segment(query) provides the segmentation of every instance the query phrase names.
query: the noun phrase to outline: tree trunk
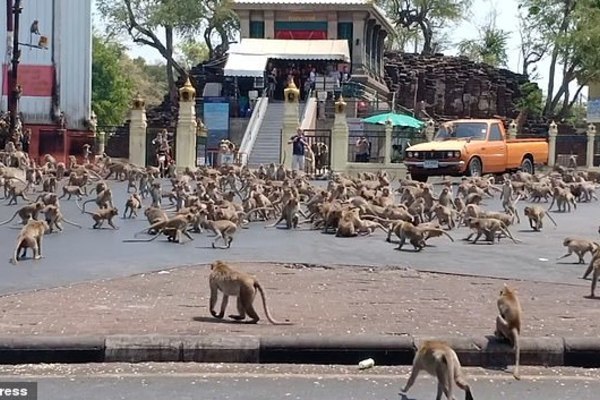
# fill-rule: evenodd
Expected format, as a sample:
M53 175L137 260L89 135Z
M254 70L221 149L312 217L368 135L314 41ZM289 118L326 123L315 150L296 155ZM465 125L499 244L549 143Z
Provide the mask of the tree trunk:
M555 45L553 49L550 63L549 74L549 78L547 90L547 96L544 108L543 115L548 117L552 110L551 106L553 97L554 85L554 80L556 72L556 66L558 58L559 50L558 45Z
M177 90L176 86L174 73L173 46L173 30L172 26L165 26L165 35L166 41L165 45L166 51L165 57L166 61L166 70L169 95L172 102L176 104L177 98Z
M210 25L206 27L206 28L203 35L204 37L205 43L207 47L208 51L208 58L209 60L213 59L214 55L214 48L212 44L211 37L213 31L213 27L214 26Z
M419 23L423 36L423 48L421 54L426 55L432 54L432 49L433 31L429 25L426 21L420 21Z

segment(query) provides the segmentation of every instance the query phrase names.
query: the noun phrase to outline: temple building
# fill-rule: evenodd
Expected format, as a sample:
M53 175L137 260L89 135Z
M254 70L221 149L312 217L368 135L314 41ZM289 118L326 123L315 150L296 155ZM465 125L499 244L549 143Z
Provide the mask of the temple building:
M240 23L240 43L234 44L229 51L229 59L225 69L225 76L250 76L259 77L259 71L266 71L267 87L270 73L274 67L280 73L284 69L286 77L293 70L294 74L306 71L307 77L313 69L320 76L348 73L354 82L358 82L386 96L390 91L384 82L384 39L393 31L393 27L380 8L368 0L234 0L232 7L239 17ZM285 83L278 82L275 92L280 92ZM302 81L296 81L296 85L300 88L304 86Z

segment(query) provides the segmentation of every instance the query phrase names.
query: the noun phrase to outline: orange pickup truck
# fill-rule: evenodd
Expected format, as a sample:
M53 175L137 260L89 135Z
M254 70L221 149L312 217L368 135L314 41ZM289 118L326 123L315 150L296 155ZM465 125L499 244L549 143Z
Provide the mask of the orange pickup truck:
M411 175L412 179L425 182L429 176L459 176L463 175L478 176L485 174L499 174L510 171L521 170L525 172L534 173L534 166L547 164L549 147L546 139L507 139L505 130L502 121L493 119L467 119L445 122L439 129L431 142L422 143L408 147L405 151L404 163Z

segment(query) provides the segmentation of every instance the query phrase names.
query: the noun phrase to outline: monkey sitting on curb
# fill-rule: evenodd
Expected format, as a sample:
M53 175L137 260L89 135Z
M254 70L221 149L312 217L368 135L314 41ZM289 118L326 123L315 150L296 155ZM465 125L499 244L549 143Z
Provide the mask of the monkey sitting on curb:
M256 278L248 274L235 270L222 261L218 260L211 264L211 272L209 276L210 299L209 304L209 309L212 316L219 319L224 318L229 296L237 296L238 315L230 315L228 316L236 321L243 321L247 314L251 319L249 323L257 323L260 319L253 305L257 292L261 295L265 314L269 322L275 325L292 325L288 322L280 322L271 317L267 304L264 290ZM219 314L215 313L215 308L218 298L219 290L223 295Z
M455 383L461 389L465 391L465 400L473 400L472 392L470 387L464 377L461 364L455 351L445 342L433 340L426 340L419 348L414 358L411 374L406 384L401 391L405 395L415 382L421 370L425 370L430 375L437 377L438 383L436 400L441 400L442 392L448 400L455 400L453 393L453 387Z

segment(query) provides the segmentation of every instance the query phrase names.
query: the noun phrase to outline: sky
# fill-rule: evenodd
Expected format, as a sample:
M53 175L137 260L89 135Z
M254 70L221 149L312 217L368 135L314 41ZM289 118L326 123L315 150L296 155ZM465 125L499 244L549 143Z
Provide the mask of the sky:
M451 38L453 43L457 43L464 39L475 39L478 35L478 26L483 25L487 21L490 10L496 9L497 14L496 19L497 26L510 33L508 44L508 63L506 67L511 70L517 72L521 72L520 41L520 36L518 30L518 17L517 0L473 0L469 18L455 26L448 27L451 31ZM162 59L156 50L146 46L138 46L130 41L125 43L129 49L129 54L133 57L142 57L151 63L156 62L162 62ZM538 65L538 72L540 76L536 82L545 93L548 83L548 79L549 59L544 59ZM456 49L450 49L443 52L448 55L456 54ZM95 15L94 22L97 26L99 23L97 15ZM584 90L582 95L587 96L587 90ZM577 85L575 83L572 92L576 89ZM556 84L560 83L557 78Z

